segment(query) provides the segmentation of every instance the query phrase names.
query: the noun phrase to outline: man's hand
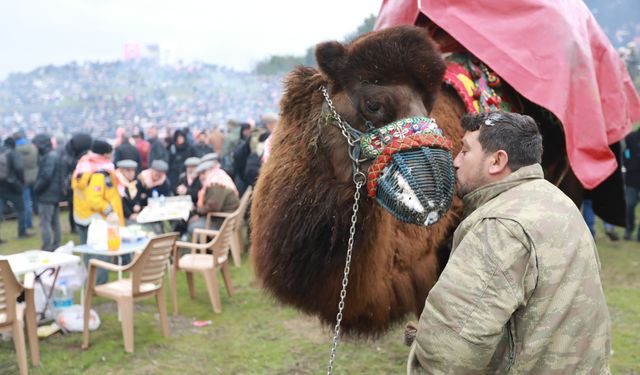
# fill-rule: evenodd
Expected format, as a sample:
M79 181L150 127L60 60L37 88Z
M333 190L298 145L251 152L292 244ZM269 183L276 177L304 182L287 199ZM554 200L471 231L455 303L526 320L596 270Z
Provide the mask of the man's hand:
M185 185L181 184L176 189L177 194L180 195L185 195L187 192L187 187Z
M134 204L133 211L133 212L137 213L141 211L141 206L137 204L135 206Z
M405 324L404 338L404 342L406 346L410 346L412 345L417 333L417 326L415 322L411 321L410 321Z

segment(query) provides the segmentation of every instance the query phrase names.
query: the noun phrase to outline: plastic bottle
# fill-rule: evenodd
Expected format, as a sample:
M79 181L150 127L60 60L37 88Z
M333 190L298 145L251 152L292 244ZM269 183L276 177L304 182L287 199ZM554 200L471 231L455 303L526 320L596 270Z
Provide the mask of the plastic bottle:
M68 288L65 280L63 279L56 283L53 294L53 302L52 300L54 310L60 311L61 310L73 306L73 297Z
M107 248L111 251L115 251L120 249L121 242L121 238L119 232L120 222L118 217L115 212L111 212L107 217Z

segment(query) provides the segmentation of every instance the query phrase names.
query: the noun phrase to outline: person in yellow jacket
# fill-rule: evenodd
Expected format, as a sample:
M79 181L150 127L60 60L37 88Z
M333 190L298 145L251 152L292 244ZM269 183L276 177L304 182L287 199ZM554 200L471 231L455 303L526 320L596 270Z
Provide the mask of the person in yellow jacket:
M73 191L73 215L80 237L80 244L87 244L88 226L94 218L106 219L109 214L113 212L117 215L120 221L120 226L125 224L121 197L118 190L118 180L115 174L115 169L111 159L112 146L104 140L95 139L92 145L91 151L80 159L73 174L71 184ZM107 280L107 270L98 269L96 284L104 284ZM88 264L90 258L95 258L110 261L110 257L86 255L82 258Z

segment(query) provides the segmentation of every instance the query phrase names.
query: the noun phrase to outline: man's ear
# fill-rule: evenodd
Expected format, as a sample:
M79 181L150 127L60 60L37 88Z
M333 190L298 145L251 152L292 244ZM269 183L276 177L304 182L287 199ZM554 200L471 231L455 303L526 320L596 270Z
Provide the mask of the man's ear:
M489 169L489 175L500 175L506 171L510 171L508 164L508 154L503 150L497 150L491 157Z

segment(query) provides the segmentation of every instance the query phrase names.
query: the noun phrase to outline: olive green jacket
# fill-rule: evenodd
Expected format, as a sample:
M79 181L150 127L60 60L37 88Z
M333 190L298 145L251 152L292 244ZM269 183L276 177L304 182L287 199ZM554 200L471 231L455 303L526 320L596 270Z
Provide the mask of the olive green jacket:
M592 237L576 205L558 189L544 179L541 165L537 164L521 168L502 180L479 188L464 197L466 217L454 233L453 248L449 261L438 281L428 295L408 361L408 374L609 374L608 359L610 352L610 319L600 279L598 254Z

